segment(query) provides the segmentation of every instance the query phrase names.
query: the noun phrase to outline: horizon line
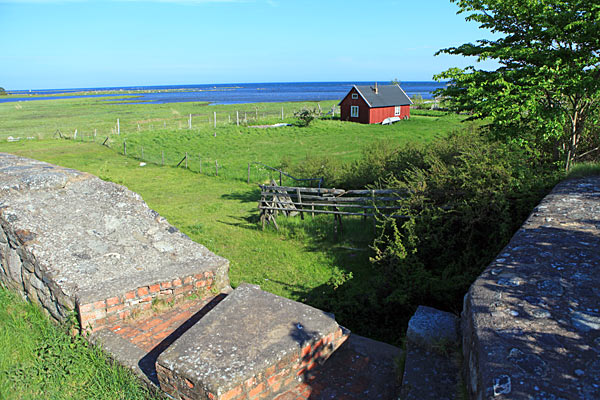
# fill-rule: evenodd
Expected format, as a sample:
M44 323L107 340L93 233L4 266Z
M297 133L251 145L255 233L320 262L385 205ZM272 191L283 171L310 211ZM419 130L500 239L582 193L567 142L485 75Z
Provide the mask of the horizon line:
M247 82L206 83L176 84L149 84L139 85L117 86L91 86L69 87L56 87L21 89L14 89L4 88L6 92L20 92L58 90L78 90L101 89L124 89L147 88L164 88L180 86L194 87L195 86L205 86L242 85L273 84L284 84L337 83L347 83L351 84L366 83L390 84L393 80L389 79L387 80L351 80L329 81L293 81ZM438 83L442 84L447 83L433 80L399 80L400 84L409 82Z

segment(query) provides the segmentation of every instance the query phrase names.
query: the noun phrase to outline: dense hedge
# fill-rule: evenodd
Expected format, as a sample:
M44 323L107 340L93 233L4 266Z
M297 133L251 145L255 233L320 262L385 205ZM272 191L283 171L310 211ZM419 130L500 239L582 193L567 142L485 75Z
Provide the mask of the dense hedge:
M418 305L426 305L459 313L461 309L463 296L472 282L507 243L534 207L556 182L559 176L552 168L536 164L522 148L488 140L476 133L457 133L429 144L417 144L395 149L382 143L366 151L362 159L350 165L331 168L336 173L327 178L334 186L347 188L371 186L406 189L411 195L398 203L402 208L399 213L411 217L405 220L382 217L378 222L378 235L374 240L372 262L375 273L368 285L361 284L361 291L350 280L322 298L313 301L318 305L335 311L341 319L360 323L360 330L378 338L394 342L401 337L406 323ZM302 164L304 169L332 165L332 160L315 160Z

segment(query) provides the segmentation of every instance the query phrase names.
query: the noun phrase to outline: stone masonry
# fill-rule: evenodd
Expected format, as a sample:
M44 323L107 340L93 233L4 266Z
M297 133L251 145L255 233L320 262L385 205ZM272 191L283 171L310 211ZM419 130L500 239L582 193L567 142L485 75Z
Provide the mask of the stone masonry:
M558 185L539 205L501 253L474 283L465 297L462 319L464 357L466 368L468 390L472 399L535 399L540 400L579 399L600 399L600 246L600 176L585 179L566 181Z
M265 292L255 285L242 284L185 333L168 349L158 357L156 368L161 388L177 400L232 400L273 398L282 391L298 385L310 371L322 363L346 340L349 333L337 324L332 315L306 305Z
M140 196L119 185L104 181L85 173L7 154L0 153L0 280L32 301L39 304L57 321L64 321L76 310L82 328L94 331L150 309L154 300L175 301L192 294L206 295L228 288L228 261L210 252L203 246L192 241L146 205Z

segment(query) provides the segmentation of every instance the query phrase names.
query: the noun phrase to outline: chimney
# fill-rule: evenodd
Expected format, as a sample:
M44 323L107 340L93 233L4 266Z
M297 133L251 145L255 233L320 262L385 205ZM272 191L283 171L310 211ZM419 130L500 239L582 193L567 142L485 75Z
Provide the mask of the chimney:
M377 82L375 82L375 86L374 90L375 94L378 94L378 89Z

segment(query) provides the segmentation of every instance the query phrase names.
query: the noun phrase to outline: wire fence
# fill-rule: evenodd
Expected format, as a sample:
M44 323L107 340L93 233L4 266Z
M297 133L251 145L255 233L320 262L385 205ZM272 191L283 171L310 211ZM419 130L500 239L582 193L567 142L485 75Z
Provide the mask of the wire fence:
M324 183L323 177L298 178L280 169L255 161L238 160L234 162L228 159L221 159L217 157L204 155L200 153L175 151L171 150L159 150L129 143L125 140L116 143L110 136L100 136L92 134L77 134L72 137L67 137L58 130L56 136L63 139L92 143L105 146L118 153L140 162L140 166L151 164L168 167L182 168L199 174L250 183L269 183L274 181L282 185L296 185L300 182L315 182L320 188Z
M139 120L128 120L117 118L114 126L110 128L110 134L116 134L148 131L193 129L201 127L249 126L256 125L278 123L295 118L294 115L303 109L299 108L286 108L282 106L280 110L260 110L257 108L251 109L245 108L237 110L223 111L210 111L202 113L195 113L184 115L177 114L170 117ZM339 106L335 106L325 109L321 109L320 104L316 103L322 117L329 117L334 118L340 116L340 110Z

